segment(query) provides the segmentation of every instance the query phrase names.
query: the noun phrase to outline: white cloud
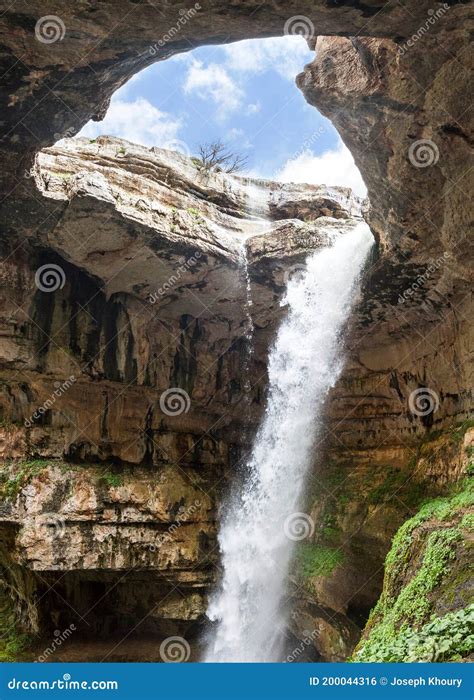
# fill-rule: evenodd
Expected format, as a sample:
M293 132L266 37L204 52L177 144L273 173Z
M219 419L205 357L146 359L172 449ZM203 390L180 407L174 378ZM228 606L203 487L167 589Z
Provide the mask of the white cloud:
M241 128L237 128L233 127L227 133L227 138L231 140L233 140L244 137L244 132Z
M272 38L257 40L246 40L226 45L223 49L226 55L226 65L231 70L239 72L260 73L270 69L274 70L286 79L293 81L297 74L301 72L305 63L314 59L314 53L308 47L302 36L286 36L284 37Z
M261 105L260 101L256 101L258 102L248 104L246 108L245 113L247 115L252 115L256 114L261 111Z
M203 63L198 60L194 60L191 64L184 83L183 89L186 94L196 93L203 99L212 99L217 106L217 111L216 115L218 119L223 120L232 112L239 108L242 102L244 96L244 92L232 79L222 66L212 63L205 67Z
M367 192L364 182L350 152L341 140L336 149L327 151L317 156L310 150L306 150L295 157L287 161L284 165L273 177L279 181L300 183L334 185L350 187L358 195L364 197Z
M181 126L181 121L175 117L159 110L144 98L138 98L131 102L120 98L113 98L109 109L103 121L99 122L89 121L77 135L94 138L100 135L106 135L117 136L138 144L153 146L165 146L168 142L176 140L178 132Z

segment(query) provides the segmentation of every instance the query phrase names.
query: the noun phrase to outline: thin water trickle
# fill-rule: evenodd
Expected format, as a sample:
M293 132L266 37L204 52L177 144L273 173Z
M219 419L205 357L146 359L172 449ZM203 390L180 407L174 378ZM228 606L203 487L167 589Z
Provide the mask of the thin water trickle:
M226 507L219 536L223 573L221 585L209 602L208 616L216 625L205 654L204 661L235 662L269 662L282 660L284 633L287 622L284 607L285 587L295 543L287 527L291 519L299 517L307 472L315 459L314 446L319 431L324 400L339 376L342 366L342 348L341 335L357 291L359 275L373 241L369 228L361 222L352 233L339 236L331 247L316 252L309 257L303 274L289 280L286 296L287 316L281 325L269 357L269 390L267 408L254 442L245 481L239 493L233 495Z

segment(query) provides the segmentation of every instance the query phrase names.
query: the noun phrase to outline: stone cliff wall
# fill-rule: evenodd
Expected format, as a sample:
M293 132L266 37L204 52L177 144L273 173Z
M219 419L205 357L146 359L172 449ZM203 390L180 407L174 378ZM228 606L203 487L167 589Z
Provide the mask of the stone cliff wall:
M315 466L306 504L317 528L297 557L292 634L301 640L310 622L317 631L310 646L316 658L345 658L382 588L383 561L398 525L416 512L423 496L443 494L469 470L470 350L469 259L471 115L466 84L471 6L455 2L413 42L432 11L431 0L406 8L400 3L275 2L271 4L203 2L201 11L171 41L152 49L176 20L176 8L165 3L160 14L151 4L120 1L78 8L44 2L6 8L1 21L2 108L1 307L2 504L1 528L4 586L0 611L9 654L18 659L26 627L44 635L74 619L88 643L76 658L103 658L113 646L91 652L94 633L158 637L178 631L191 639L201 630L206 593L216 572L215 514L264 407L266 354L283 309L279 306L286 272L303 261L333 227L350 229L361 212L349 192L202 177L186 159L112 140L61 144L34 155L63 136L77 133L88 118L103 118L113 91L146 65L197 45L281 34L289 16L306 15L319 32L316 57L297 80L307 99L331 119L350 148L368 187L371 205L368 217L378 243L365 274L363 291L348 332L346 369L329 399L325 438L315 449ZM35 22L44 14L60 14L66 31L62 41L46 45L35 38ZM159 399L172 386L190 396L190 409L173 416L164 411ZM53 294L40 289L34 275L45 264L59 266L59 286ZM243 267L242 241L250 234L246 247L252 307L254 353L249 355L247 278ZM430 390L431 410L413 404L413 392ZM142 647L112 653L143 660L147 652Z

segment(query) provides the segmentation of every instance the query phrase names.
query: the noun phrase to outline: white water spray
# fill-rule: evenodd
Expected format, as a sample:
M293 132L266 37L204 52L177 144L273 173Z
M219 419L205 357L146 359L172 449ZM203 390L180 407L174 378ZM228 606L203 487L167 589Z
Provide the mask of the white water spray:
M268 405L254 444L248 470L249 474L241 492L228 506L219 537L224 572L221 588L210 601L208 616L217 623L205 656L204 661L239 662L269 662L281 660L286 622L283 606L287 578L295 541L301 538L302 529L313 527L310 519L299 511L306 475L313 461L313 448L320 426L322 407L328 391L336 382L342 367L341 336L356 290L358 277L373 240L367 225L360 223L352 233L339 236L332 247L318 251L308 259L306 270L298 279L290 279L285 300L288 305L288 314L281 326L269 358L269 386Z

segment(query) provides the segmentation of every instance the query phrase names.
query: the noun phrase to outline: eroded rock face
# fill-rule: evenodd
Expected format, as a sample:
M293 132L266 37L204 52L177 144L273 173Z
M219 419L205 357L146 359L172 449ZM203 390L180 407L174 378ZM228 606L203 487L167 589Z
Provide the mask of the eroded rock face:
M32 176L55 221L54 228L24 242L29 256L13 255L4 266L3 309L5 327L1 399L3 422L1 449L4 462L2 527L7 590L17 590L15 575L25 579L15 605L23 610L21 619L40 636L72 619L85 638L100 627L106 636L125 632L144 617L141 632L156 637L174 633L193 635L203 626L207 595L215 581L218 556L216 521L218 508L258 422L264 403L267 351L285 307L280 306L288 274L297 273L309 253L330 242L335 233L349 234L361 221L361 202L347 189L282 184L200 172L190 159L166 151L135 146L119 139L66 141L38 155ZM325 621L327 641L340 634ZM113 592L104 609L94 599L108 596ZM50 587L61 592L62 603L49 593Z
M91 485L107 460L130 466L137 492L157 473L181 465L185 480L197 469L211 487L224 492L264 405L266 353L282 310L279 304L286 270L299 263L328 227L350 227L353 215L348 193L339 193L345 204L325 191L296 187L282 192L253 182L264 198L269 227L247 242L254 328L252 367L248 366L248 317L243 308L248 283L239 266L239 240L261 215L246 208L245 182L224 190L218 178L202 185L191 165L166 162L164 155L107 141L75 147L63 144L39 157L34 178L29 176L36 152L65 135L76 134L89 118L103 118L112 92L145 65L200 44L282 34L288 17L308 16L320 34L315 60L298 80L307 99L331 119L352 152L370 191L370 222L379 244L364 281L364 292L350 327L346 368L328 403L326 441L315 453L314 490L309 491L307 507L320 527L311 545L344 551L328 575L313 577L298 600L293 632L301 637L311 616L318 631L314 645L317 655L344 654L354 642L352 623L363 624L382 587L382 562L396 527L417 508L417 493L432 488L439 494L466 472L465 446L450 439L464 430L471 403L472 367L469 362L469 185L470 114L466 89L467 43L471 6L447 2L448 10L407 48L407 40L426 24L432 0L405 9L402 3L275 2L270 6L244 1L231 5L210 1L168 41L157 43L177 21L177 6L122 2L84 8L62 7L65 38L50 45L37 40L34 30L39 16L58 13L56 4L32 2L1 15L2 64L5 86L0 96L4 121L2 195L2 388L3 428L0 448L4 459L63 458L80 464L87 459ZM21 557L16 545L16 515L11 511L1 531L5 549L16 557L5 579L17 590L17 618L40 630L69 617L68 606L57 596L48 605L43 620L35 603L40 575L44 592L52 583L64 601L75 601L83 613L98 600L111 601L100 613L113 631L118 606L132 628L141 613L132 589L139 584L142 603L157 612L147 618L148 632L165 634L199 618L209 573L198 569L183 598L154 577L153 561L113 598L117 573L106 568L63 571L58 582L53 548L42 552L51 569L33 574L34 548L43 546L27 526ZM169 386L183 388L192 398L190 411L172 417L163 412L158 399ZM47 262L65 270L65 284L52 295L37 290L34 271ZM424 386L436 393L437 410L422 414L411 411L409 397ZM408 154L418 140L429 140L434 158L429 167L416 167ZM73 375L71 386L25 429L25 422ZM144 533L147 505L134 496L137 541ZM88 539L92 566L112 553ZM85 524L70 525L79 551L85 549ZM318 622L327 610L342 616L337 629ZM114 513L130 509L130 493L115 497ZM101 510L116 491L93 488ZM198 243L204 257L180 270ZM87 511L95 535L102 529L100 517ZM209 513L192 528L212 527L215 516ZM124 530L110 523L111 541L118 543ZM251 397L245 391L245 376L253 377ZM156 521L166 520L164 500ZM179 280L161 294L172 275ZM224 244L222 229L233 230ZM215 294L227 289L217 304Z

